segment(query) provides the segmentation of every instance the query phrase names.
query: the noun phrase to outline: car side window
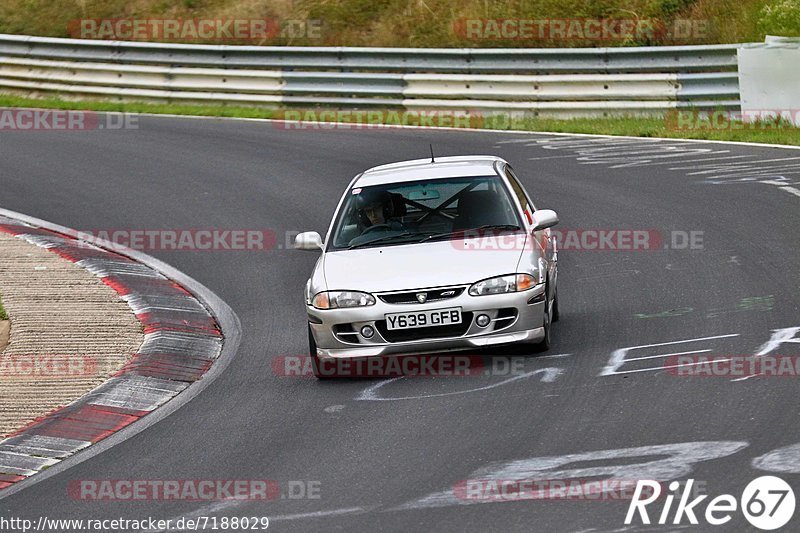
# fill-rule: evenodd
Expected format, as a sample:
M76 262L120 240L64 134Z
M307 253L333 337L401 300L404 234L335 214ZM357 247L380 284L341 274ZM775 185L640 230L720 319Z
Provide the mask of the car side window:
M514 193L517 197L524 212L530 214L535 211L535 207L529 200L522 187L510 166L506 166L505 169L506 175L512 187Z

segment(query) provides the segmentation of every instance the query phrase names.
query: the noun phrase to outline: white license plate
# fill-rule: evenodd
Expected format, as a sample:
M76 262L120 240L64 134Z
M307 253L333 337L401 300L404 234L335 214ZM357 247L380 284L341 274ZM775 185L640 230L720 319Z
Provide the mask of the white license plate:
M427 327L432 327L449 325L461 323L461 307L423 311L401 313L385 314L386 325L388 330L394 330Z

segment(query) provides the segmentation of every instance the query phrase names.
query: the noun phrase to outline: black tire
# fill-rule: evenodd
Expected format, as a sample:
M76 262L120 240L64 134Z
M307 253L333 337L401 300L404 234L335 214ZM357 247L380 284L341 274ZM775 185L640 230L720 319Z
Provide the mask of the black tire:
M312 360L312 369L314 374L317 379L328 379L331 377L321 371L321 362L317 354L317 347L316 342L313 336L310 326L308 326L308 336L309 350L310 356Z
M556 291L553 303L553 309L551 319L552 322L556 322L559 320L560 316L558 302L558 293L556 289Z
M543 321L544 337L540 340L536 346L539 352L550 350L551 345L551 335L552 313L555 307L555 298L553 301L553 309L550 308L550 284L548 279L545 289L545 301Z
M546 300L543 322L544 336L541 340L537 345L538 351L546 351L550 349L551 345L551 324L552 322L549 307Z

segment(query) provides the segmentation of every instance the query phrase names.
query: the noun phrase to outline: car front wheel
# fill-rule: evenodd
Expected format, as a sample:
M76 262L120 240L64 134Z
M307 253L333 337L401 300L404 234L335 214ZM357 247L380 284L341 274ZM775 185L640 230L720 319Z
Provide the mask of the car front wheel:
M545 351L551 348L551 331L552 323L558 320L559 316L557 289L552 297L552 302L550 298L550 291L551 285L548 278L545 290L545 305L543 321L544 336L538 344L539 351Z
M551 331L552 317L551 313L552 311L547 299L546 300L543 321L544 336L538 344L537 346L540 351L545 351L549 349L551 345Z
M326 379L330 377L325 373L321 371L322 364L320 359L317 353L317 346L312 332L310 326L308 326L308 335L309 351L312 362L312 369L314 374L317 379Z
M551 322L556 322L558 321L560 317L558 301L558 293L556 289L553 304L553 309L552 313Z

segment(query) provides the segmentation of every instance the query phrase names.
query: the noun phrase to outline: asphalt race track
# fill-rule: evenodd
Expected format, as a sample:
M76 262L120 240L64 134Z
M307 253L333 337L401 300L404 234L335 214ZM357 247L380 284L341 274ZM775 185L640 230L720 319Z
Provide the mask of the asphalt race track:
M611 475L632 480L658 474L667 479L695 479L713 496L727 492L738 497L749 481L761 475L776 474L800 490L799 378L757 376L746 379L678 376L664 369L667 354L704 350L723 355L800 355L800 343L767 343L774 335L799 336L800 306L800 190L800 150L735 145L477 132L398 129L289 131L261 122L142 117L136 130L73 132L4 132L0 137L2 207L81 230L209 228L268 229L278 233L278 247L270 251L148 252L208 286L232 307L242 322L242 344L230 366L205 391L167 418L109 450L0 501L0 514L26 518L174 518L184 516L269 516L271 531L611 531L623 528L627 501L469 501L454 496L453 486L465 479L528 476L543 471L576 478ZM654 250L562 250L559 255L561 320L553 326L554 344L549 352L524 359L524 377L490 376L323 382L275 375L271 363L276 356L307 354L303 286L318 255L285 249L285 231L325 230L341 193L354 175L372 165L426 156L430 142L439 155L495 154L512 163L539 207L557 210L563 230L651 229L664 237ZM67 494L70 480L264 479L317 481L321 497L267 501L80 501ZM742 531L749 526L739 513L721 530ZM687 235L695 236L694 248L682 246Z

